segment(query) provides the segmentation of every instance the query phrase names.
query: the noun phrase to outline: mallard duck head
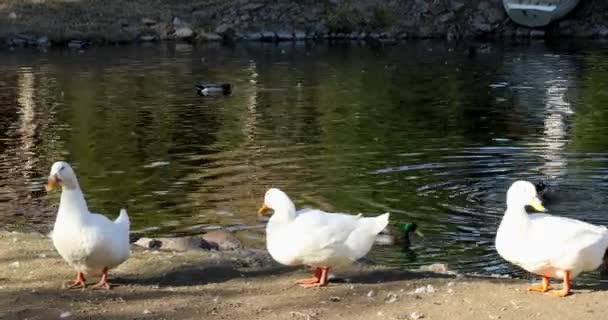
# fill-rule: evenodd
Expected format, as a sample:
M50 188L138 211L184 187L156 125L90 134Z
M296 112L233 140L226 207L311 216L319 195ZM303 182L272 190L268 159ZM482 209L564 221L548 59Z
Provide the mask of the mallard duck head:
M546 210L542 204L541 200L539 199L535 185L527 181L520 180L513 183L507 192L507 207L520 207L531 206L536 210L541 212Z
M418 230L418 227L416 223L404 223L400 225L400 227L401 231L407 236L412 233L412 232L421 237L425 237L424 236L422 232Z
M63 161L58 161L51 166L51 170L48 178L48 182L45 188L49 192L56 188L59 184L60 185L65 188L70 189L78 188L78 184L76 176L71 166L67 162Z

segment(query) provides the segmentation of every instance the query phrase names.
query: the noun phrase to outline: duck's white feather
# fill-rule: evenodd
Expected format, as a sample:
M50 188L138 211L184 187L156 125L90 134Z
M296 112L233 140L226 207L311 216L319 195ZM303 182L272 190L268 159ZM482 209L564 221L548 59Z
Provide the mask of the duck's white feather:
M339 213L330 213L319 210L307 209L298 211L293 219L283 219L281 209L275 207L275 215L270 219L266 229L267 233L267 248L274 259L283 264L289 265L329 266L336 267L351 263L364 256L371 249L376 237L388 224L389 213L371 218Z
M545 214L527 214L523 206L508 208L498 229L496 239L496 249L502 257L530 272L551 277L562 277L564 271L570 271L570 278L574 278L582 272L596 270L602 262L608 245L608 229L602 226L598 226L570 218L554 216Z
M86 274L95 275L101 274L104 268L112 269L126 260L130 254L129 241L129 219L125 209L121 209L119 216L114 222L102 215L89 212L83 194L78 186L74 189L63 189L57 217L52 235L53 244L61 256L78 271Z

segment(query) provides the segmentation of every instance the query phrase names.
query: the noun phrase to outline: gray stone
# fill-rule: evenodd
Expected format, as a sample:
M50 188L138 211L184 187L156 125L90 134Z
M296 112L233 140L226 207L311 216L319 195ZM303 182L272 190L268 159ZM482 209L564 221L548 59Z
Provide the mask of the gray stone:
M598 35L603 38L607 38L608 36L608 28L606 27L604 27L600 29L599 28Z
M307 34L303 31L298 30L294 32L294 38L297 40L303 40L307 38L306 35Z
M40 36L36 41L37 46L42 47L46 47L50 45L50 42L48 37L46 36Z
M10 12L7 17L10 20L16 20L17 18L17 14L13 11L14 12Z
M251 32L243 34L243 39L251 41L260 41L262 38L262 34L258 32Z
M294 38L294 37L293 33L285 31L281 31L276 33L276 36L279 41L284 41L293 40Z
M147 26L152 26L157 24L157 21L153 19L149 18L142 18L140 22Z
M184 24L180 18L178 17L174 17L172 21L173 26L177 28L183 26L181 25L185 25Z
M175 35L176 39L186 40L190 39L194 37L194 33L192 29L188 27L184 26L180 27L175 30Z
M439 22L443 24L451 21L454 19L455 15L453 12L449 12L444 14L440 16L439 17Z
M223 39L223 37L216 33L202 32L198 35L198 38L204 41L220 41Z
M535 38L543 38L545 35L545 30L539 29L535 29L530 32L530 37Z
M490 6L488 2L486 1L480 1L477 9L482 12L483 12L489 9Z
M86 41L78 40L70 40L67 45L69 48L76 49L81 49L87 46L87 42Z
M490 32L492 31L492 27L490 24L477 22L474 25L476 31L483 32Z
M250 11L255 11L260 9L264 7L266 5L263 3L257 3L253 2L255 3L249 3L245 5L240 8L241 10Z
M503 8L491 8L485 11L485 15L487 23L491 24L495 24L501 22L505 19L505 13Z
M137 40L143 42L152 42L157 40L157 36L153 34L144 33L137 36Z
M429 11L434 15L438 15L443 13L447 10L443 2L443 0L434 0L431 4L429 8Z
M215 28L215 32L221 35L232 32L233 28L232 25L224 23L225 24L221 24Z
M530 35L530 30L526 28L517 28L516 33L515 31L515 36L518 37L529 37Z
M248 21L252 18L251 17L249 14L245 13L246 14L243 14L239 17L240 21Z
M460 9L464 7L464 3L460 1L452 0L450 2L450 6L451 10L455 11L459 11Z
M418 9L417 11L421 13L426 13L430 11L430 7L428 3L424 0L416 0L416 6Z
M213 230L203 235L202 238L205 241L213 248L220 250L235 250L243 247L239 239L231 232L224 230Z
M263 31L261 34L261 40L264 41L276 41L276 35L274 32L270 31Z

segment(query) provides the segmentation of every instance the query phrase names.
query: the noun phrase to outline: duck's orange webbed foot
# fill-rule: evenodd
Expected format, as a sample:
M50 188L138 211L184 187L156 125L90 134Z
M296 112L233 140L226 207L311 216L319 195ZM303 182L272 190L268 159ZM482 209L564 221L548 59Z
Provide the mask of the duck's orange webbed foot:
M77 275L76 279L74 282L70 283L66 286L66 289L84 289L86 285L85 284L86 279L85 281L84 275L82 272L78 272Z
M564 271L563 282L562 289L560 290L554 290L549 293L553 295L553 296L562 297L568 296L570 293L571 288L570 281L570 271Z
M107 268L104 268L101 279L100 280L98 283L90 287L93 289L103 289L110 290L111 288L111 287L107 280Z
M327 276L328 278L328 273L329 267L322 267L320 268L316 268L314 275L312 278L304 279L296 281L296 284L298 284L302 287L307 288L319 287L327 285L328 281Z
M528 288L528 291L542 292L546 292L550 290L551 287L550 286L549 278L547 276L543 276L542 280L540 285L535 285Z

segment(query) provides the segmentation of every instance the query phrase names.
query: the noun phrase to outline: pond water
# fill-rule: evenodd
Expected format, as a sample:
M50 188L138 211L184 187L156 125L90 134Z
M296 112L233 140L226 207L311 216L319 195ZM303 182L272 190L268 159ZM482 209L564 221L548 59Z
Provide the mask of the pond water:
M263 239L263 229L256 213L267 187L276 186L286 191L298 206L371 215L392 211L392 223L416 222L426 237L416 239L409 253L394 247L376 247L370 256L380 263L407 268L442 261L454 269L490 274L518 273L497 255L493 246L495 233L503 213L506 188L516 179L543 180L554 193L556 201L546 204L551 213L608 225L608 52L604 43L553 43L533 42L483 46L471 57L465 47L432 42L418 42L379 49L349 45L244 44L235 47L175 45L144 47L97 48L84 51L0 52L0 219L3 225L47 227L52 224L59 193L47 194L43 188L51 163L64 158L73 164L92 210L115 217L122 206L128 208L135 235L197 234L219 226L250 230L248 237ZM195 95L194 83L215 81L233 83L233 95L208 99Z

